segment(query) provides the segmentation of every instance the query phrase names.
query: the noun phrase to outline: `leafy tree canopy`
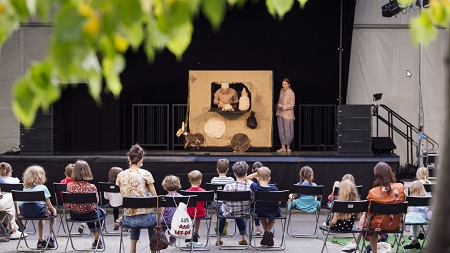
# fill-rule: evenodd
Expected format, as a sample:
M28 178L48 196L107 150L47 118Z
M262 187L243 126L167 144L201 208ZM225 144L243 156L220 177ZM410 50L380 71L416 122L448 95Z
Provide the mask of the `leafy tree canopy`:
M31 126L39 109L47 110L49 106L60 98L62 89L69 83L87 83L91 96L100 104L100 94L105 91L110 92L118 97L122 88L120 74L126 67L124 55L128 49L136 50L140 47L144 48L149 61L153 61L157 52L166 48L180 60L190 43L194 29L193 20L201 12L210 22L214 30L218 31L228 9L243 6L248 0L44 0L0 0L0 46L19 28L21 23L26 23L32 18L37 18L43 22L49 22L53 24L48 56L39 62L33 62L27 73L14 83L12 106L15 116L26 126ZM450 2L446 0L430 0L432 6L411 21L412 35L415 42L430 43L436 36L435 24L447 28L450 16ZM281 20L286 13L292 9L295 0L266 0L267 11L274 17ZM303 9L308 0L297 0ZM416 0L398 0L404 5ZM103 89L103 80L106 85Z

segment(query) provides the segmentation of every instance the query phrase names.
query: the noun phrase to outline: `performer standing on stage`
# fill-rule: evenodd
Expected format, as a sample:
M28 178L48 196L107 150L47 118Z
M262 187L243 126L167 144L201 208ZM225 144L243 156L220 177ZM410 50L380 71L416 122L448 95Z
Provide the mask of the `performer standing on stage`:
M218 105L218 108L223 108L225 104L229 104L233 106L234 109L239 101L238 96L236 90L233 90L235 89L229 87L229 83L221 83L221 88L216 91L214 95L214 104Z
M289 78L284 78L282 82L282 88L280 92L279 99L277 104L277 108L276 115L280 141L282 145L280 149L276 152L291 152L290 145L294 137L294 124L295 116L294 112L295 100L295 94L291 88L291 84Z

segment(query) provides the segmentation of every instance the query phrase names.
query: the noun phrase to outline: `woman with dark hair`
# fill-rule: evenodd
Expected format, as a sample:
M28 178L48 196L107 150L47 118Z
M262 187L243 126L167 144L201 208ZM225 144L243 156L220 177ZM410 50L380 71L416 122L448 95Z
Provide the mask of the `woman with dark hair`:
M282 88L280 92L279 98L276 109L277 123L280 141L282 145L280 149L276 152L291 152L290 145L294 137L294 124L295 116L294 112L295 102L295 94L291 88L290 78L284 78L282 82Z
M405 201L406 197L403 184L399 183L396 183L396 179L390 166L383 162L379 162L374 168L374 175L375 179L373 184L373 188L368 192L367 201L385 204L390 204L401 203ZM369 225L370 230L380 229L383 230L397 230L400 226L401 222L401 214L394 215L374 215ZM354 252L358 244L355 242L359 241L361 234L356 234L356 241L352 240L341 250L347 252ZM372 249L372 253L376 253L377 251L378 233L368 233L370 244ZM362 229L363 224L367 217L367 215L363 215L360 221L358 228Z
M154 185L154 180L152 174L148 171L140 168L143 164L144 150L137 144L132 146L127 154L128 155L129 169L122 172L117 175L116 185L120 186L120 190L123 197L144 197L157 196L157 195ZM139 240L141 228L148 229L148 235L150 241L153 234L153 228L156 224L156 216L154 210L149 208L140 208L138 209L124 208L123 224L135 228L131 229L130 238L131 241L130 246L130 253L135 253L138 239Z

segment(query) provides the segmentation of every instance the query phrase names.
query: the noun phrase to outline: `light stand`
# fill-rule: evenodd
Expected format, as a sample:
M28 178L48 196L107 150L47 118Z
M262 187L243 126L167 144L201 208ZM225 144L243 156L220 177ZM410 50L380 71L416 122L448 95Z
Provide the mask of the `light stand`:
M419 79L419 110L418 121L419 129L422 129L421 133L425 132L424 131L424 113L422 95L422 54L423 46L421 42L419 45L419 75L418 73ZM417 153L418 163L418 167L422 167L422 157L426 156L427 152L426 147L424 147L424 139L419 137L418 142L418 149ZM420 1L420 5L419 16L422 12L423 4L423 0L418 0Z

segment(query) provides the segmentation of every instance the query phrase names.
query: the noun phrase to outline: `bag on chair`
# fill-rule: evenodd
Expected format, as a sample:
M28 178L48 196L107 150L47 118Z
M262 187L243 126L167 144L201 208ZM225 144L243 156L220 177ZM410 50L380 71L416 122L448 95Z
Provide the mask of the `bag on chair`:
M172 219L171 229L169 230L169 234L173 237L181 239L191 239L192 235L192 225L193 227L192 221L190 217L187 212L187 206L184 202L180 202L177 207Z
M165 249L169 246L169 242L166 236L164 231L161 226L157 225L154 229L154 233L151 239L150 243L150 247L151 251L159 251Z

